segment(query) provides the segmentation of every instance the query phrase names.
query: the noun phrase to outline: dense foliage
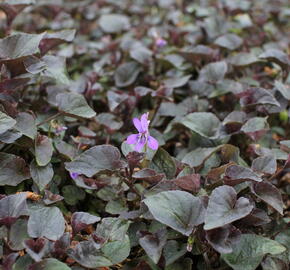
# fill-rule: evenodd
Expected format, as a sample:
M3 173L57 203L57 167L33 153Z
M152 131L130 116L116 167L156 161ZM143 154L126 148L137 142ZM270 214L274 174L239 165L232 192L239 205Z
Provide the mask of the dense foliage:
M290 8L288 0L203 0L6 0L0 3L0 236L0 257L3 270L77 270L92 269L159 270L220 269L249 270L288 270L290 258L289 204L290 184L290 72L289 46L290 42Z

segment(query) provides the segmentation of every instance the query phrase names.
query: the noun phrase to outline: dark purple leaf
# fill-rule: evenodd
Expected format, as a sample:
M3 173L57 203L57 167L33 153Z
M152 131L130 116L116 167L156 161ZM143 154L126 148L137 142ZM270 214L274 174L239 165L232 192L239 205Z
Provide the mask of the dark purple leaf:
M75 158L72 162L65 163L66 167L68 171L86 175L86 176L91 177L97 173L101 171L108 170L112 171L124 167L124 162L120 160L121 156L120 152L116 147L108 145L98 145L100 146L95 146L84 152L79 156Z
M60 201L63 200L63 197L58 194L54 194L50 191L48 190L44 190L45 194L44 200L43 200L46 205L49 205Z
M0 202L0 223L4 225L9 226L13 224L17 219L18 217L23 216L27 216L28 214L28 210L26 202L26 193L18 193L20 194L10 195L1 199Z
M166 229L161 229L156 232L157 233L152 233L145 231L141 231L138 233L140 237L139 242L141 246L152 261L156 264L158 263L162 254L163 247L165 246L167 239L167 235L166 237L167 232Z
M20 255L17 253L10 253L10 254L4 257L2 263L2 269L5 270L11 270L13 269L13 265L18 257Z
M191 192L196 193L199 191L200 187L200 175L198 174L191 174L189 175L183 176L173 180L176 185L182 189Z
M258 173L267 174L273 174L276 172L277 168L277 164L276 159L272 156L261 156L263 157L259 157L254 160L253 160L251 168L254 171Z
M53 152L53 147L51 139L44 135L42 135L38 134L37 138L35 140L35 156L37 165L41 166L45 166L50 162Z
M248 168L237 165L232 165L228 167L227 166L224 177L225 182L232 185L238 184L245 181L252 181L261 182L262 180L262 178L257 174L255 172Z
M27 240L25 240L23 244L26 250L26 251L34 261L39 262L41 261L44 256L48 253L49 247L48 240L43 238L39 238L35 240L31 239Z
M237 194L234 188L227 186L222 186L213 190L212 194L211 194L205 216L205 221L204 230L210 230L224 226L242 218L250 214L253 208L250 202L247 198L241 197L237 199Z
M252 189L253 193L255 194L261 199L272 207L282 215L283 215L283 202L282 197L280 192L275 186L268 182L263 181L263 182L253 184Z
M143 169L133 174L133 178L136 180L146 181L147 182L151 184L156 184L162 180L164 177L165 179L165 174L161 173L156 173L156 171L155 170L146 168L147 169Z
M223 227L214 229L206 231L206 238L207 240L215 250L222 254L225 253L230 253L233 251L232 247L236 245L238 245L240 238L241 232L235 227L231 225L226 225Z
M72 227L74 234L75 234L86 228L90 225L95 223L101 220L101 218L90 214L85 212L76 212L72 215L71 220Z
M116 69L114 77L116 86L119 87L126 87L134 83L138 76L141 71L141 68L138 63L134 62L128 62L121 65Z

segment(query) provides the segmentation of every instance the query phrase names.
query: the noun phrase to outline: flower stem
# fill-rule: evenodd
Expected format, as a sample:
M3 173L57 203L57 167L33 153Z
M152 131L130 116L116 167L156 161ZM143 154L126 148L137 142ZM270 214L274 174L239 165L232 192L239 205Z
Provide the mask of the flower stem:
M59 112L55 114L50 117L49 117L43 121L37 124L37 126L40 126L48 122L49 122L54 119L60 116L61 114L62 116L62 112Z

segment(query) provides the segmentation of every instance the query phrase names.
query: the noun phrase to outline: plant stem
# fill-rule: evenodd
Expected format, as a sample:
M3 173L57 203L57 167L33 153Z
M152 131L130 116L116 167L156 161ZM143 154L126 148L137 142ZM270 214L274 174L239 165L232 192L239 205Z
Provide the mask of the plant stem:
M37 124L37 126L40 126L48 122L49 122L54 119L60 116L61 114L62 116L62 112L59 112L55 114L50 117L49 117L43 121Z
M120 176L121 180L127 185L132 193L134 193L140 198L142 197L138 190L136 189L133 183L124 177L122 176Z

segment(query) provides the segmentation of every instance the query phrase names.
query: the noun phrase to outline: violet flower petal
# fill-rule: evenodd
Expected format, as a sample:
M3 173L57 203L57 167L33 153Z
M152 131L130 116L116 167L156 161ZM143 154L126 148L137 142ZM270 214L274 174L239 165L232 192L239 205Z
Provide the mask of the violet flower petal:
M132 134L128 136L126 141L128 145L129 144L136 144L138 142L139 134Z
M79 176L79 174L75 172L69 172L70 176L73 180L77 179Z
M142 151L141 150L144 146L146 142L146 141L145 137L141 137L141 139L139 139L139 140L136 144L134 150L138 152Z
M145 133L145 131L148 132L148 125L149 127L148 118L148 113L144 113L141 117L141 124L142 128L144 131Z
M157 140L153 137L152 136L148 136L148 145L152 150L156 150L158 149L158 145L159 145Z
M135 127L138 131L138 132L142 133L143 131L141 123L139 119L138 118L134 118L133 121L133 123Z

